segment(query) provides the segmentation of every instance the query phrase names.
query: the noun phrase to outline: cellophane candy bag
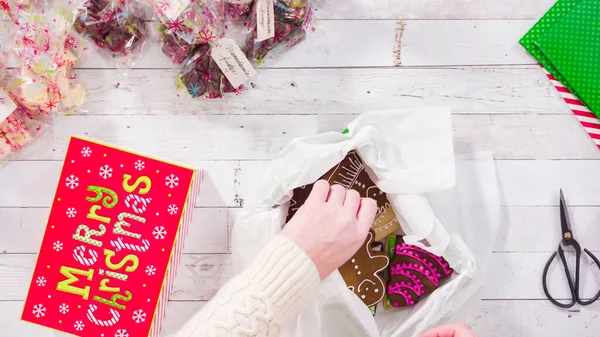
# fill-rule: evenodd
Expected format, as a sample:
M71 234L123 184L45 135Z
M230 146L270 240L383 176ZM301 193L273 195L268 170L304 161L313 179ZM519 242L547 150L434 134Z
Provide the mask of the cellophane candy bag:
M307 32L312 31L313 27L313 17L312 0L273 0L274 4L274 37L263 41L257 41L257 11L259 0L254 3L253 11L250 17L250 21L247 26L248 36L246 41L247 55L250 60L255 64L261 66L266 59L271 58L291 48L306 38Z
M128 67L133 67L139 59L148 36L148 32L145 17L145 6L134 0L86 0L76 9L74 21L74 29L84 38L91 41L114 60Z
M209 0L201 2L180 3L176 1L161 1L153 3L154 10L160 19L158 25L159 41L163 53L170 58L173 63L182 67L177 78L177 88L181 91L185 91L193 97L213 98L222 98L224 93L240 92L241 88L234 88L225 77L211 56L211 50L225 34L225 3L221 0Z
M13 40L14 49L20 61L20 67L18 76L9 82L9 92L18 99L20 104L33 111L47 115L57 112L71 113L77 110L85 101L87 96L84 86L75 82L76 77L72 71L73 66L78 59L81 51L80 41L72 32L69 18L54 11L48 11L44 13L23 12L17 15L15 21L16 29Z
M21 6L13 6L8 12L10 19L9 25L13 31L9 36L8 44L17 57L19 67L6 76L3 94L0 100L10 107L0 118L0 161L2 161L31 142L49 127L55 112L74 112L85 101L86 93L82 85L75 83L71 69L78 58L80 47L78 41L70 32L70 18L63 16L67 12L59 9L53 10L38 10L37 6L30 5L26 8Z
M249 15L252 11L254 0L225 0L225 12L226 20L237 21L247 20Z

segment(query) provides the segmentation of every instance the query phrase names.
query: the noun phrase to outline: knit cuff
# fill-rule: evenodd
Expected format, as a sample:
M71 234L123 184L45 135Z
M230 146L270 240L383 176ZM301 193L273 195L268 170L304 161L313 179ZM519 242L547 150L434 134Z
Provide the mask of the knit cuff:
M316 292L320 284L319 274L313 261L293 242L281 235L277 235L271 239L254 260L251 266L244 272L251 281L251 286L269 298L274 310L274 318L283 324L288 318L296 315L313 296Z

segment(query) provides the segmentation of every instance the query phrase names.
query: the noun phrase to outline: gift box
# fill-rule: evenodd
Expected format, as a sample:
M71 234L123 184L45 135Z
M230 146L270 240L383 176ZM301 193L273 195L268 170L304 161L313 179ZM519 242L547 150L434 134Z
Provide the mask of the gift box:
M22 315L23 320L75 335L90 337L142 337L159 335L169 295L181 254L203 173L199 171L80 138L73 137L70 141Z

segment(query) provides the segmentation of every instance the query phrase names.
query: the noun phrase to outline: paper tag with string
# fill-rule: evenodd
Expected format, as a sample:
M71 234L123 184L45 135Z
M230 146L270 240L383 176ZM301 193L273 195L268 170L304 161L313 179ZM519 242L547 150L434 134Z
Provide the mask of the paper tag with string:
M257 7L257 41L259 42L275 37L275 29L274 6L274 0L258 0L256 5Z
M211 56L224 74L231 83L233 87L238 87L243 84L252 77L256 75L256 71L252 66L250 62L234 40L229 38L222 38L217 43L218 45L211 50Z

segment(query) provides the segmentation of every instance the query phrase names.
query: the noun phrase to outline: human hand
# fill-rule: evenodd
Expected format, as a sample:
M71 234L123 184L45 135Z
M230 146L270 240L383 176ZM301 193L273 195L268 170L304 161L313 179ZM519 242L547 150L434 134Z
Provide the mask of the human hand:
M326 180L320 180L315 183L309 196L304 204L287 224L281 234L295 243L312 259L319 273L321 280L328 276L353 256L364 242L373 222L377 209L375 200L368 198L361 198L358 192L353 190L346 191L344 187L337 185L330 186Z
M472 332L466 324L462 323L457 323L449 325L441 326L434 329L421 336L422 337L477 337L474 332Z

